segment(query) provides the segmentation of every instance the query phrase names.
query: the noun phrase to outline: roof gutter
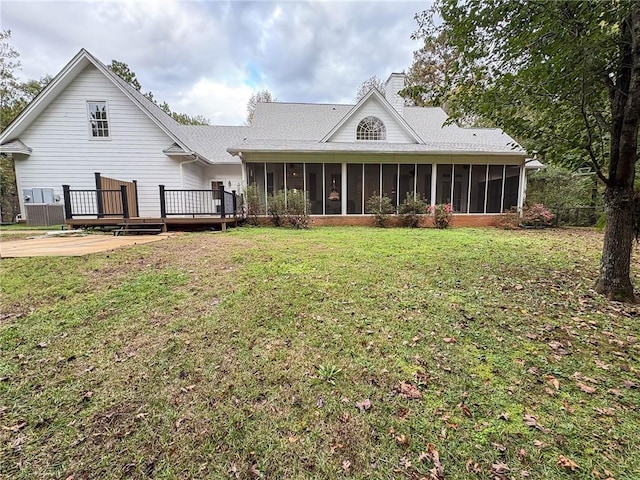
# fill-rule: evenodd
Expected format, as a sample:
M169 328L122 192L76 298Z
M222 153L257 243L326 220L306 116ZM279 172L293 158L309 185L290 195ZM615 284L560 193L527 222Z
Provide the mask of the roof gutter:
M196 163L199 159L199 158L197 154L193 153L189 155L193 158L192 159L181 162L180 161L179 168L180 172L181 184L182 189L185 189L184 174L183 166L187 164Z

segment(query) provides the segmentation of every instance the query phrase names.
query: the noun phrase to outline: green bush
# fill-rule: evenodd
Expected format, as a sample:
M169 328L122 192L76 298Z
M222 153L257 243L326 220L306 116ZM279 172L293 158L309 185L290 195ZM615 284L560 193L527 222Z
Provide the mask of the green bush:
M258 216L265 214L264 201L263 197L256 183L248 185L245 189L245 203L246 205L248 222L253 225L258 225Z
M284 226L286 222L295 228L308 228L309 224L309 215L308 217L309 204L305 192L300 190L279 190L273 194L269 194L267 200L267 210L272 222L274 226L279 227Z
M301 190L288 190L286 197L286 219L293 228L304 229L309 228L309 217L308 212L310 208L310 205L305 192Z
M284 190L281 190L267 195L267 213L271 216L271 220L274 226L279 227L283 225L283 221L286 214L286 199Z
M379 227L385 227L387 221L390 214L394 213L394 208L390 198L385 195L381 196L377 195L372 195L367 201L366 205L367 209L374 217L376 221L376 225Z
M445 229L449 227L453 219L453 209L452 204L449 203L445 204L439 204L433 205L428 207L428 213L433 214L433 225L437 228L441 229Z
M406 200L399 206L398 211L402 218L402 224L407 227L416 228L419 222L421 214L425 214L427 210L427 204L421 197L419 193L414 197L411 192L407 192Z

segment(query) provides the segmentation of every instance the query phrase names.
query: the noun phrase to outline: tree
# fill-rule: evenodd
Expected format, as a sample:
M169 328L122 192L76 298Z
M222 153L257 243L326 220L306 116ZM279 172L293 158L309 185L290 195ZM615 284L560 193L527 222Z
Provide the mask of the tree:
M265 103L278 101L272 95L270 91L266 89L262 89L252 94L247 104L247 116L245 122L246 125L252 125L254 117L256 106L259 103Z
M51 76L46 76L38 80L31 80L24 82L19 82L16 76L16 71L20 69L19 53L12 46L9 42L11 35L11 30L1 30L0 35L0 132L4 130L26 106L51 80ZM1 221L13 221L19 212L19 202L13 158L0 154L0 209L2 216Z
M163 111L169 115L176 121L181 124L188 125L210 125L210 120L204 116L198 115L193 117L183 113L173 112L166 101L161 104L158 104L154 97L153 93L150 91L142 94L149 100L160 107ZM112 60L110 65L107 67L127 82L134 88L142 93L142 87L136 75L126 63L116 60Z
M116 60L112 60L110 65L107 67L111 70L136 89L136 90L141 91L141 85L138 80L136 76L135 72L131 71L130 67L126 63Z
M460 55L456 49L451 46L447 40L446 32L442 31L436 35L419 37L414 33L413 38L422 40L423 44L421 48L415 51L413 55L413 62L407 76L408 86L401 92L404 97L411 100L415 106L435 106L446 107L443 100L447 92L443 89L452 84L452 77Z
M356 94L356 98L355 99L356 103L366 95L371 89L376 88L381 94L385 95L385 83L376 76L372 76L361 84Z
M640 3L614 0L559 2L523 2L516 0L440 0L435 11L441 16L442 24L434 22L434 9L418 15L418 36L436 38L441 32L461 55L447 88L451 114L454 118L462 112L471 111L522 140L527 148L539 150L547 161L574 167L588 164L605 185L606 230L596 290L613 300L634 301L633 287L630 278L630 260L634 234L634 208L638 202L634 187L640 117Z
M20 69L19 52L16 51L9 42L11 35L11 30L2 30L0 33L0 131L2 131L13 119L19 111L16 102L20 92L20 85L15 75L15 71Z

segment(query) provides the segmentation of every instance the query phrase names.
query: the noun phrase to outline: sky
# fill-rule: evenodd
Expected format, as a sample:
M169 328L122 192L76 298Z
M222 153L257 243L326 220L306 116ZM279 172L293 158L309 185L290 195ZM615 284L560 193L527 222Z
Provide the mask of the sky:
M83 47L107 65L114 59L126 63L135 72L144 92L151 91L158 102L166 101L175 112L204 116L216 125L239 125L246 119L246 103L252 93L266 88L281 102L352 103L361 83L374 75L384 81L390 73L409 70L418 42L409 38L416 27L414 15L430 6L427 1L390 1L364 0L342 1L296 1L130 0L0 0L0 28L11 30L10 44L20 53L21 69L19 79L26 80L56 74Z

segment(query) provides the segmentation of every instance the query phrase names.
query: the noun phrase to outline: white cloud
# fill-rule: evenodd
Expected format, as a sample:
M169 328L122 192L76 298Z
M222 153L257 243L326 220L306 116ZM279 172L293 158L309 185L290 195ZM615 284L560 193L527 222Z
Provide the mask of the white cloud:
M186 113L193 116L200 115L206 117L215 125L241 125L246 117L246 105L253 91L251 87L243 84L231 85L203 78L199 80L186 92L179 94L178 98L169 103L173 110L182 113Z

